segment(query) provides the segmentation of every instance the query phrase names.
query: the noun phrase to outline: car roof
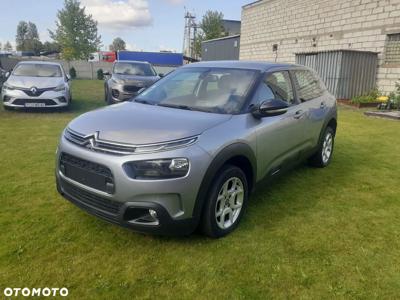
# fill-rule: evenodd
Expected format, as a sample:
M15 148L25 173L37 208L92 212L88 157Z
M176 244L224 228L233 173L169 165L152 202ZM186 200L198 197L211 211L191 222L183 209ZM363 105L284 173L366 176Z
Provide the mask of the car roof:
M267 71L271 69L280 68L288 69L295 68L306 68L303 66L294 64L284 63L271 62L261 61L231 61L211 61L201 62L189 64L184 66L185 68L198 67L231 68L246 69L250 69L263 71Z
M37 61L31 60L33 61L21 61L17 64L35 64L50 65L54 65L61 66L61 64L57 62L53 62L41 61Z
M115 63L121 62L124 63L124 62L129 63L146 64L150 64L150 63L146 61L142 61L128 60L116 60Z

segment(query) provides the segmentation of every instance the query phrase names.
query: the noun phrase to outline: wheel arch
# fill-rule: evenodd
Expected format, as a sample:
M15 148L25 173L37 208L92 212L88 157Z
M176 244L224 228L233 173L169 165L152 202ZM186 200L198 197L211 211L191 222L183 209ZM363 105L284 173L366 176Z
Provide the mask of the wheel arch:
M257 170L256 157L254 152L249 145L242 143L235 143L226 147L217 154L210 164L204 176L197 195L193 213L193 217L199 221L201 217L209 189L210 186L221 168L227 164L232 164L242 169L246 176L248 183L249 191L252 191L255 185Z

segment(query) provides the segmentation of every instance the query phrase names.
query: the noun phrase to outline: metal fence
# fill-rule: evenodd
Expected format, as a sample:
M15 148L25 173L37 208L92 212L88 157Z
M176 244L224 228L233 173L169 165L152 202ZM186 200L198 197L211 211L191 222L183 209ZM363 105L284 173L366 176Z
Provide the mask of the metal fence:
M307 66L314 69L325 83L329 91L338 99L349 99L367 93L376 87L377 57L377 53L371 52L354 51L348 50L339 50L337 51L316 52L308 53L302 53L296 54L296 63Z

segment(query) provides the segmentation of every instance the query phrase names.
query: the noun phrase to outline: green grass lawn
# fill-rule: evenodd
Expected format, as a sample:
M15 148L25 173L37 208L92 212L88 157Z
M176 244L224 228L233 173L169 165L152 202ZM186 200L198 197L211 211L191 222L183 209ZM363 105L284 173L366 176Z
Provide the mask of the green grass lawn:
M0 299L5 287L68 287L70 299L122 299L163 297L192 299L261 298L304 298L308 299L347 298L398 298L400 294L400 122L365 117L360 111L342 108L340 112L336 147L332 163L327 169L315 169L304 166L297 168L269 186L257 191L252 197L247 211L238 229L226 238L214 240L198 235L180 238L172 238L141 235L107 223L87 214L57 195L54 182L54 156L60 132L72 118L86 111L104 105L102 81L73 81L74 104L69 112L42 113L6 112L0 108Z

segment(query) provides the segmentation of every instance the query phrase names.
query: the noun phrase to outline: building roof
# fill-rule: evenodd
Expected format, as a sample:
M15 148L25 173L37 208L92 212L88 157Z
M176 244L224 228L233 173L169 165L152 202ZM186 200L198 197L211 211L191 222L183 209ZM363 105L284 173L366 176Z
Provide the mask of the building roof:
M201 42L204 43L215 41L229 39L240 37L240 34L235 35L227 36L224 37L207 40Z
M299 66L299 65L284 63L269 62L261 61L208 61L204 62L195 63L184 66L184 68L199 67L203 67L226 68L250 69L256 70L266 71L272 68L282 67L287 68ZM305 66L300 66L303 67Z

